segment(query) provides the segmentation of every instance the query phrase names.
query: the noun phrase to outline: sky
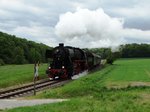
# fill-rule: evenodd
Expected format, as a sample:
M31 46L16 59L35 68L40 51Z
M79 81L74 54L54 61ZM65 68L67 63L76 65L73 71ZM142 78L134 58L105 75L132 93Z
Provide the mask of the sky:
M0 0L0 31L13 35L40 43L43 43L49 46L54 47L63 42L66 45L68 45L85 48L106 47L115 47L121 44L132 43L150 43L150 10L149 3L150 5L150 0L31 0Z

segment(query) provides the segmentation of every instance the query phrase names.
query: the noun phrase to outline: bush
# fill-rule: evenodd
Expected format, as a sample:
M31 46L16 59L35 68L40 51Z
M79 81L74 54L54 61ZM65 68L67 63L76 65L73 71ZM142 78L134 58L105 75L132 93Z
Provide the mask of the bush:
M5 65L4 61L1 59L0 60L0 66Z
M114 58L112 56L108 56L110 57L107 57L107 63L112 65L114 61Z

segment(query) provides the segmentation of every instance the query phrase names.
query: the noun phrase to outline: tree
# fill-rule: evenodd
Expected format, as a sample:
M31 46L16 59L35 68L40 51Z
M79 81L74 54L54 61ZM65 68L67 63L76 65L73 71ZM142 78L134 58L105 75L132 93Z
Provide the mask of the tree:
M30 63L35 63L37 61L41 61L41 56L39 52L38 51L37 52L35 48L31 48L29 54L29 59Z
M25 62L24 52L23 49L19 48L21 47L16 47L15 50L15 54L14 63L17 64L24 64Z
M138 44L135 43L131 44L121 45L121 49L120 50L122 54L122 58L134 58L139 57L137 58L142 57L150 57L150 45L148 44Z
M5 64L3 60L1 58L0 60L0 66L4 65Z
M42 62L46 62L45 53L46 49L50 49L51 48L43 44L36 43L32 41L27 41L29 40L19 38L13 35L5 34L7 33L0 32L0 60L1 58L3 62L7 64L17 64L30 63L34 63L36 59L37 60L40 60Z

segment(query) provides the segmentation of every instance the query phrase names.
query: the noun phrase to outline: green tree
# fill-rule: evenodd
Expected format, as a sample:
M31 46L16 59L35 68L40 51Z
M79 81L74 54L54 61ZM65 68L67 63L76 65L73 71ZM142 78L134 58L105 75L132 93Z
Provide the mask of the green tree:
M0 60L0 66L5 65L4 61L1 59Z
M14 59L14 63L17 64L24 64L25 62L24 52L23 49L19 48L21 47L16 47L15 50L15 54L16 54Z
M40 60L42 62L46 62L45 53L46 49L50 49L51 48L43 44L36 43L32 41L27 41L29 40L19 38L13 35L5 34L7 33L0 32L0 59L2 59L4 63L9 64L17 64L30 63L34 63L36 59L37 60Z
M41 56L39 52L34 48L31 48L29 54L29 59L31 63L33 63L37 61L41 61Z

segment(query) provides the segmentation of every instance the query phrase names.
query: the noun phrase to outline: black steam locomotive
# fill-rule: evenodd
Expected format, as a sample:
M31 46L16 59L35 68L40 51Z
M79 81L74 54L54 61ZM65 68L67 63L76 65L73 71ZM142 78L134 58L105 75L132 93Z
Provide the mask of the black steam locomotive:
M51 61L49 66L47 70L46 69L46 74L48 75L50 79L53 79L57 77L61 79L64 79L69 78L69 79L74 75L78 74L86 70L90 70L95 67L100 65L101 59L101 57L88 51L82 50L82 49L69 46L64 46L64 44L58 44L60 45L51 50L47 50L46 53L46 58L50 58Z

